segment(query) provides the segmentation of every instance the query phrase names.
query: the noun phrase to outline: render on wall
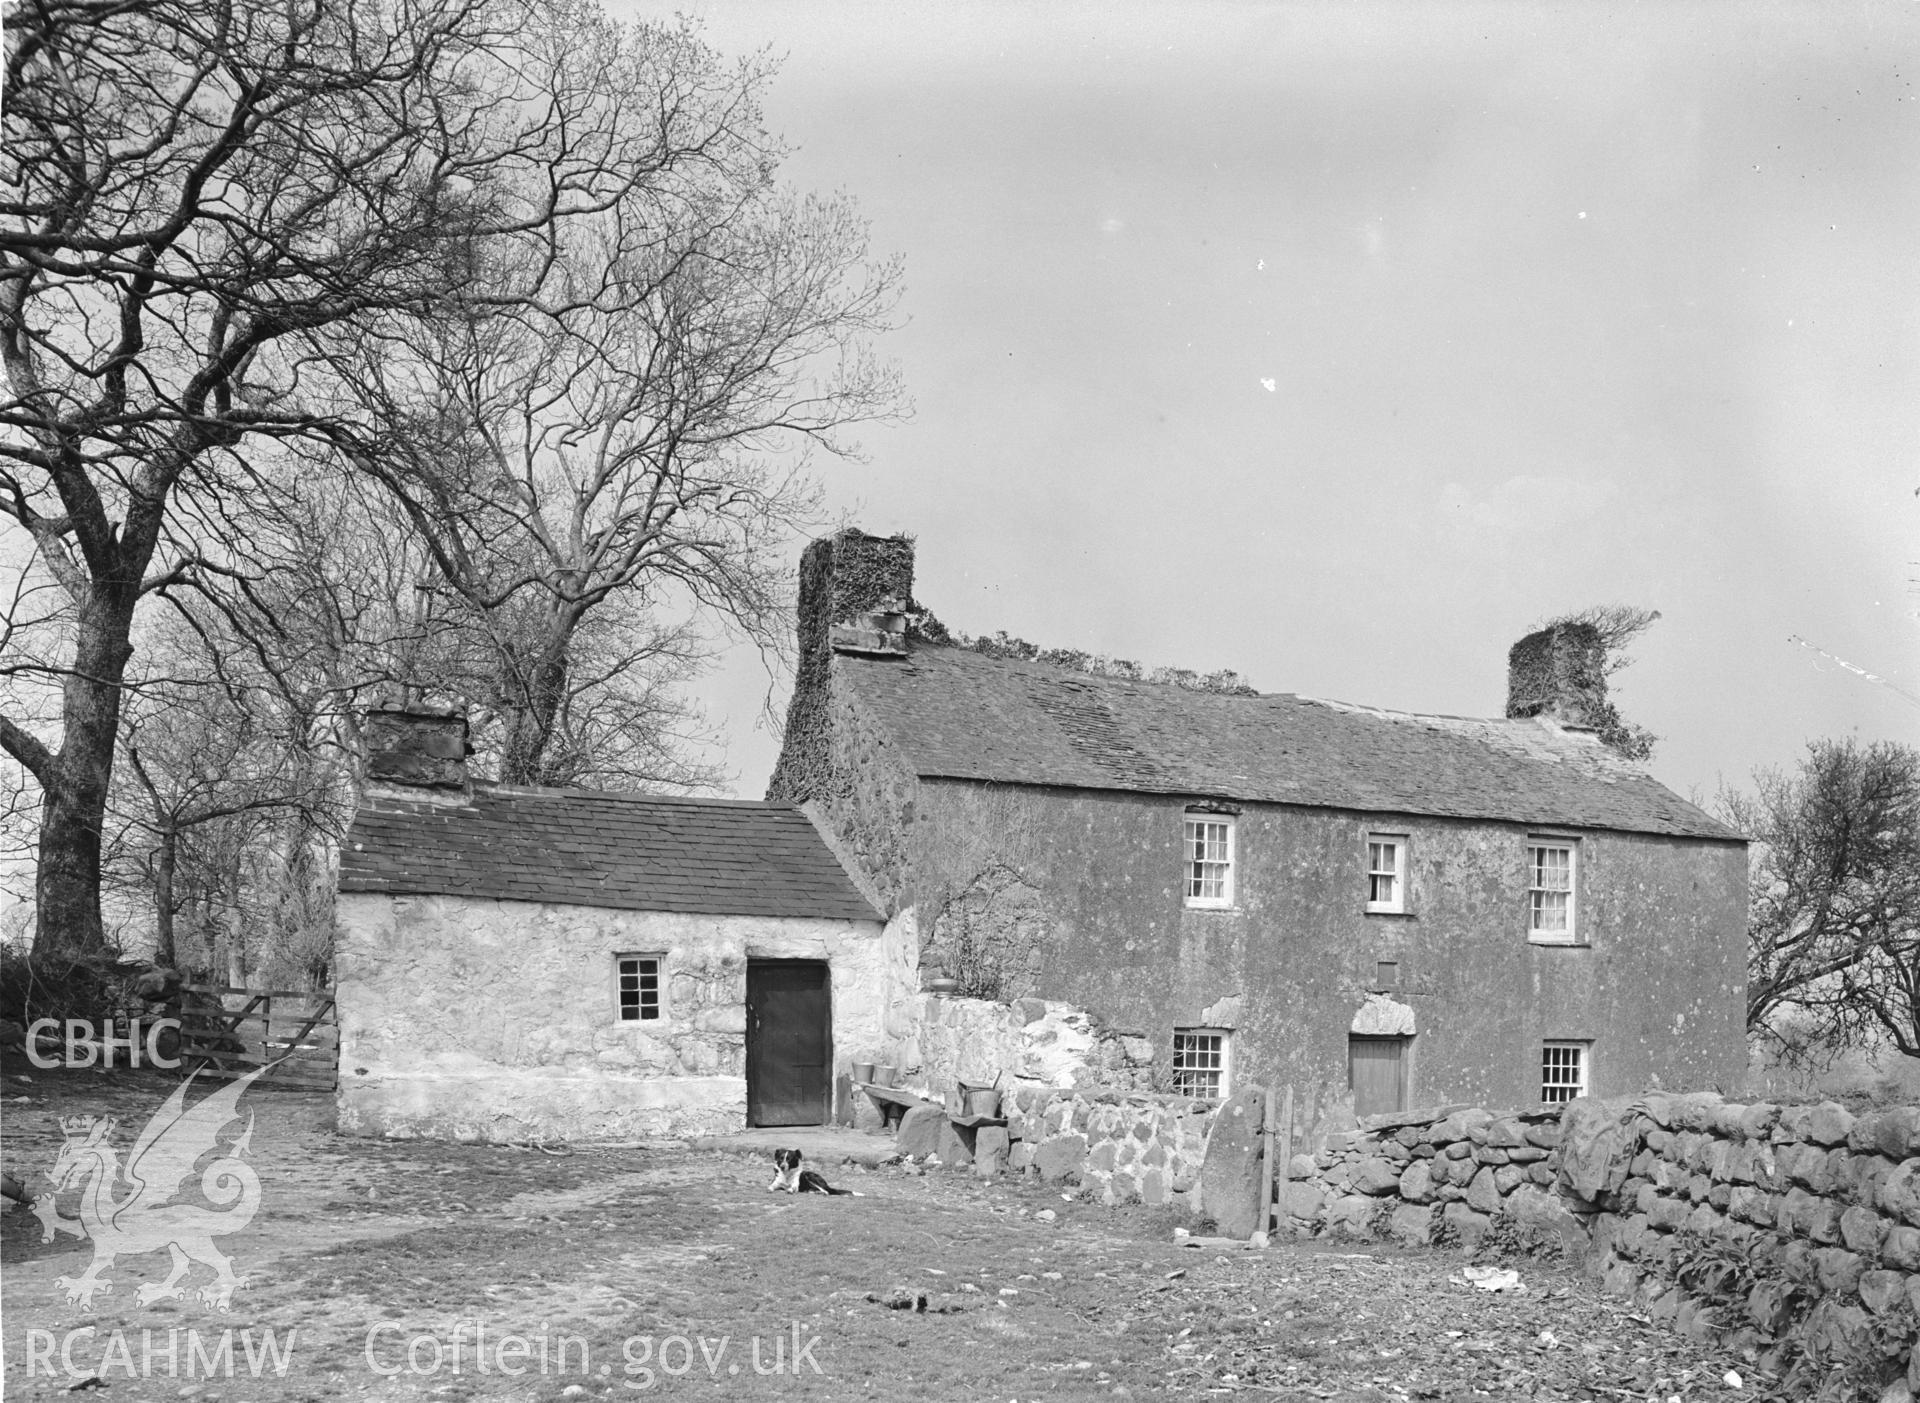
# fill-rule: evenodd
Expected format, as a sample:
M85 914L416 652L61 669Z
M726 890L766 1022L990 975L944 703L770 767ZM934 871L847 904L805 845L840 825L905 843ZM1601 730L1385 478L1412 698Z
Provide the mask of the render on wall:
M888 1018L910 958L877 922L696 915L452 897L345 893L339 900L340 1126L346 1133L494 1141L625 1139L731 1133L746 1124L745 1027L746 968L749 959L811 959L829 964L834 1060L841 1073L854 1060L874 1060L889 1044ZM621 1022L613 982L616 951L664 954L659 1020Z
M824 833L792 806L730 800L492 785L470 781L465 719L456 711L400 704L369 715L364 794L341 854L335 966L341 1041L340 1126L351 1133L492 1140L621 1139L725 1133L748 1122L822 1121L850 1111L846 1074L854 1061L877 1061L911 1032L899 1025L917 979L918 944L910 917L886 922Z
M995 999L1060 999L1088 1009L1105 1029L1161 1049L1160 1085L1174 1028L1215 1027L1232 1034L1234 1077L1294 1086L1308 1122L1327 1130L1352 1122L1349 1038L1366 1035L1369 1003L1382 997L1411 1012L1404 1048L1409 1103L1452 1099L1523 1106L1540 1100L1545 1044L1579 1045L1591 1092L1731 1085L1743 1072L1745 844L1598 744L1589 714L1605 694L1582 633L1546 630L1515 645L1509 719L1424 718L1290 698L1251 698L1247 706L1312 708L1376 718L1409 745L1424 735L1497 734L1489 759L1576 777L1588 793L1618 791L1655 820L1651 830L1481 817L1447 786L1473 777L1473 758L1450 750L1431 778L1432 812L1250 800L1222 770L1221 787L1183 793L1155 748L1182 744L1181 706L1240 706L1242 697L1155 701L1158 729L1127 731L1101 697L1115 681L1075 678L1071 668L1021 668L975 717L949 685L938 699L901 705L914 673L962 680L973 662L912 601L912 541L844 532L809 547L802 567L801 672L770 797L805 804L871 882L888 913L912 912L923 938L922 962L963 978L963 992ZM1530 941L1525 924L1530 836L1547 830L1579 846L1582 938L1561 946ZM1197 910L1182 901L1183 817L1197 807L1233 817L1244 881L1228 910ZM1365 909L1368 834L1400 834L1410 851L1406 909L1390 914ZM1022 720L1062 724L1074 756L1053 774L980 759L982 748L1018 753ZM836 649L836 570L853 565L860 607L909 600L898 636L865 626Z
M995 903L969 905L951 858L959 852L997 889L1012 870L1045 902L1042 924L1017 905L997 939L1039 963L1020 991L1089 1008L1109 1027L1168 1049L1175 1027L1232 1027L1236 1079L1293 1087L1311 1116L1344 1124L1350 1035L1363 1008L1383 998L1414 1011L1409 1105L1464 1101L1520 1106L1540 1100L1540 1047L1549 1040L1587 1043L1594 1094L1734 1085L1745 1068L1743 1012L1745 859L1739 845L1624 833L1582 833L1584 939L1571 947L1530 943L1515 891L1525 892L1526 826L1243 804L1237 816L1239 890L1232 910L1193 909L1181 901L1183 803L1153 796L1034 789L923 778L916 794L915 850L901 900L918 908L934 954L958 915L976 940ZM1413 858L1406 914L1387 916L1364 911L1365 835L1381 828L1409 837Z

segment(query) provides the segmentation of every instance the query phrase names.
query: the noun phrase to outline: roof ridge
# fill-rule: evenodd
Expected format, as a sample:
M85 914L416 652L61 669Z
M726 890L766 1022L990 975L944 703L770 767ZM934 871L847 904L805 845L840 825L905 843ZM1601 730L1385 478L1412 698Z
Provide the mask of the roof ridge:
M476 780L473 787L476 793L512 798L554 798L604 800L620 802L799 812L795 806L785 801L685 795L657 794L556 786L518 785Z
M1407 711L1292 691L1230 691L1185 687L1147 677L1127 677L1108 673L1090 672L1041 658L1020 658L944 644L916 644L912 652L936 650L950 654L962 653L1022 669L1036 669L1077 684L1107 684L1129 688L1152 688L1156 693L1172 691L1182 695L1218 699L1230 703L1282 700L1321 705L1348 711L1415 720L1442 720L1528 727L1541 718L1519 718L1448 713Z

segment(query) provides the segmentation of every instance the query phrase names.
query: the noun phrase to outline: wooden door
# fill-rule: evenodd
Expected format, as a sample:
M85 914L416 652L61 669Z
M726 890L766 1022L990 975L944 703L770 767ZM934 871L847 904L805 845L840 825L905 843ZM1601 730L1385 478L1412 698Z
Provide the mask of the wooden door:
M1358 1117L1406 1110L1408 1091L1407 1066L1407 1045L1411 1040L1403 1037L1372 1037L1349 1035L1349 1063L1350 1085L1354 1095L1354 1112Z
M749 961L747 973L746 1071L749 1126L819 1125L830 1120L831 1062L830 1011L827 964L814 961Z

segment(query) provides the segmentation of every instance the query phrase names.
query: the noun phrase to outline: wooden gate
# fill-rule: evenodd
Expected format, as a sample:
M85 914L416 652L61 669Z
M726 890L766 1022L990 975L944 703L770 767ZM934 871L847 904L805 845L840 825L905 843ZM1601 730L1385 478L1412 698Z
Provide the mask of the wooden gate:
M182 1071L218 1079L235 1079L263 1066L269 1068L253 1085L257 1088L332 1091L338 1082L338 1029L334 997L330 991L261 990L219 985L185 985L180 1016Z

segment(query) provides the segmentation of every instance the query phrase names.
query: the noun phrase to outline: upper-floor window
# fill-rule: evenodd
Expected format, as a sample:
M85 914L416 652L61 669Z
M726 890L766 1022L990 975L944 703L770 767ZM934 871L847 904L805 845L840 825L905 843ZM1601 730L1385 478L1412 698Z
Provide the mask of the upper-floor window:
M1403 913L1407 910L1406 883L1408 843L1405 835L1369 834L1367 841L1367 888L1366 911L1372 913Z
M1231 816L1189 812L1185 820L1183 849L1186 857L1185 904L1189 906L1223 908L1233 905L1235 822Z
M1541 943L1575 943L1577 939L1577 899L1578 845L1570 839L1530 838L1527 849L1529 874L1528 906L1528 931L1530 940Z
M1206 1099L1223 1099L1228 1093L1230 1033L1225 1029L1176 1028L1173 1034L1172 1057L1173 1090L1175 1094Z
M662 959L657 955L621 955L616 958L617 984L617 1008L619 1021L651 1021L661 1018L661 997L660 978Z

